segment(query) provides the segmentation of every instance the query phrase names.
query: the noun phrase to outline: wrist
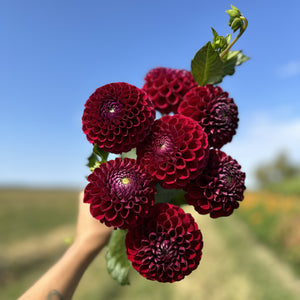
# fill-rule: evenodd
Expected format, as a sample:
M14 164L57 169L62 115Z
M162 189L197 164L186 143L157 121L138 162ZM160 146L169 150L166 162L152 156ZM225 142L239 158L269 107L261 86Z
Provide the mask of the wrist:
M107 239L102 239L97 236L97 237L90 236L86 236L84 237L76 238L72 246L82 253L89 256L90 255L97 255L107 243Z

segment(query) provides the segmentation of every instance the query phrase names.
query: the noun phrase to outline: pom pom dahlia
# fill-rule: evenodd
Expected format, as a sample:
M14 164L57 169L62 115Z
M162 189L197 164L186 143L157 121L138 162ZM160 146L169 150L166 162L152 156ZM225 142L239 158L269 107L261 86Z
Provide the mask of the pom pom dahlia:
M198 85L194 79L191 73L185 70L181 70L169 68L159 67L149 71L145 77L145 83L143 88L147 93L149 97L152 101L156 109L163 114L167 114L171 112L177 113L177 108L179 104L182 100L184 95L193 87Z
M163 282L170 282L179 281L196 269L199 264L202 254L202 249L203 245L201 233L192 216L186 213L180 208L174 205L164 203L158 203L152 208L148 217L140 226L130 228L126 236L126 241L127 255L133 266L141 275L148 279Z
M116 228L126 229L135 224L141 218L147 215L154 202L154 195L156 191L151 177L146 173L142 167L138 165L134 159L124 158L124 160L117 158L101 164L88 178L89 182L84 191L84 202L90 203L90 211L93 216L109 227L112 226Z
M236 134L236 130L238 126L238 109L232 98L228 98L228 93L223 91L219 86L214 87L211 85L204 85L206 86L196 87L190 90L184 97L178 108L178 113L188 116L199 122L199 123L204 129L208 136L208 140L211 147L220 149L225 144L231 141L233 136Z
M184 187L188 182L199 174L206 164L208 153L208 143L206 134L198 123L191 118L180 115L175 115L171 116L167 115L155 121L150 134L137 148L137 160L146 168L147 172L153 176L155 180L159 182L163 188L171 189Z
M210 152L208 162L206 167L201 174L186 187L186 191L185 198L188 204L193 205L200 214L205 214L209 213L212 218L216 218L224 216L228 216L232 214L234 209L239 208L239 201L242 201L244 197L243 194L245 187L244 183L246 174L241 171L241 167L236 160L219 150L210 149Z
M105 151L115 153L127 152L136 146L136 144L142 141L149 132L154 121L155 117L155 110L152 103L148 98L144 91L132 85L120 82L122 83L113 83L105 85L97 89L89 98L86 103L82 119L83 131L86 135L89 142L96 144Z

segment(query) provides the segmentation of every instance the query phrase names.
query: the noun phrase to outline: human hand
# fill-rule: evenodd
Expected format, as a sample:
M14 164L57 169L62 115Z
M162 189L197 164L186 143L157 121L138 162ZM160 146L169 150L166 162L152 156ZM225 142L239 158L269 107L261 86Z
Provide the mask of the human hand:
M100 251L107 243L113 229L108 227L92 217L90 213L89 204L83 202L84 191L79 194L79 207L77 223L76 234L75 239L75 243L84 244L84 247L91 251Z

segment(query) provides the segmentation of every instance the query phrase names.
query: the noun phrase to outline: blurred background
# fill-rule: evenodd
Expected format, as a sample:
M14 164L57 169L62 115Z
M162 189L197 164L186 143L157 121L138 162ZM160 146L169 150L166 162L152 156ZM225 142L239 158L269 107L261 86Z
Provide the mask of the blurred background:
M299 91L300 77L299 1L223 1L219 0L203 1L156 0L150 1L68 1L9 0L0 2L0 99L1 103L0 118L0 299L15 299L39 277L68 247L67 243L74 234L74 225L76 221L78 191L84 188L89 170L85 165L92 149L81 130L81 118L85 101L95 89L107 83L122 81L142 87L145 74L152 68L160 66L190 70L190 62L197 50L212 38L211 27L224 36L229 33L227 10L231 4L239 8L249 21L249 27L232 50L241 50L252 59L237 68L234 76L227 76L220 85L235 101L239 109L239 128L232 142L221 149L239 161L246 174L247 191L243 202L233 216L219 220L211 220L206 216L195 216L204 236L204 254L199 268L183 281L171 285L150 282L131 271L131 286L119 287L106 273L103 255L99 256L83 278L74 299L166 299L266 299L298 299L300 292L300 107Z

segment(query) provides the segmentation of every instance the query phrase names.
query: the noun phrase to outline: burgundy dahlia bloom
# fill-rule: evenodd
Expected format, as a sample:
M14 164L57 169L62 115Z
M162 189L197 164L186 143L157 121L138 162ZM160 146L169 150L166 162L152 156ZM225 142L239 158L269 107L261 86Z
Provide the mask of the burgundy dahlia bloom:
M176 188L180 189L185 186L188 182L199 174L206 164L208 153L208 143L206 134L198 123L192 119L188 117L180 115L175 115L171 116L167 115L155 121L150 134L137 148L137 160L146 168L147 172L153 176L155 180L159 182L163 188L171 189Z
M203 245L201 233L192 216L177 206L166 203L159 203L152 208L149 215L140 226L130 228L126 236L126 241L127 255L133 266L141 275L148 279L163 282L170 282L179 281L196 269L199 264L202 254L202 249Z
M206 86L196 87L190 90L185 96L178 108L178 113L188 116L199 122L199 123L204 129L208 136L208 140L211 147L220 149L225 144L231 141L233 136L236 134L236 130L238 126L238 109L232 98L228 98L228 93L223 91L219 86L214 87L211 85L204 85Z
M134 159L124 158L124 160L117 158L101 164L88 178L89 182L84 191L84 202L90 203L90 209L92 216L104 223L109 227L112 226L116 228L126 229L135 224L141 218L147 215L154 202L154 196L156 191L151 177L146 173L142 167L138 165Z
M167 114L171 112L177 113L177 108L179 104L182 100L184 95L193 87L198 85L194 79L191 73L185 70L181 70L169 68L159 67L149 71L145 77L145 83L143 88L147 93L149 97L152 101L156 109L163 114Z
M239 201L242 201L244 197L243 194L245 187L244 183L246 174L241 171L241 167L236 160L219 150L211 149L210 152L208 162L206 167L201 174L186 187L186 191L185 198L188 204L193 205L200 214L207 214L209 213L212 218L217 218L223 216L228 216L232 214L234 209L239 208Z
M89 98L86 103L82 119L83 131L86 135L89 142L96 144L105 151L115 153L127 152L136 146L136 144L142 141L149 132L154 121L155 117L155 110L152 103L148 98L144 91L132 85L120 82L122 83L113 83L105 85L97 89Z

